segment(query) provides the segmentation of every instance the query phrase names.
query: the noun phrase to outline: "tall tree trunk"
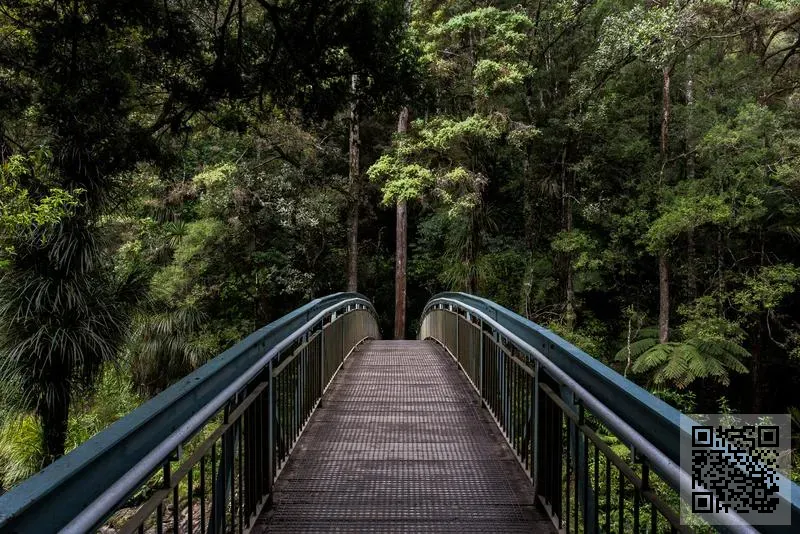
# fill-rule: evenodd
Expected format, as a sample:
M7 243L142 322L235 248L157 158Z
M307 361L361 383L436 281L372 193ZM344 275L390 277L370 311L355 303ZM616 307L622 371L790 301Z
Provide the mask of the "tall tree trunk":
M669 288L669 269L666 252L659 253L659 317L658 321L659 333L659 343L666 343L669 339L669 313L670 309Z
M530 153L531 149L528 147L524 162L523 201L524 227L526 250L526 272L522 282L519 307L520 311L525 317L529 317L529 300L532 284L532 278L531 276L537 233L534 227L536 222L535 211L535 194L533 178L530 162L531 155Z
M686 128L685 132L686 144L686 177L687 181L692 182L695 178L695 162L693 138L693 123L692 118L694 102L693 85L692 54L687 54L686 62L688 73L685 88L687 112ZM693 299L697 298L698 293L697 286L696 263L696 245L695 241L694 228L690 226L687 232L687 280L689 296Z
M396 211L396 254L395 277L395 312L394 335L395 339L404 339L406 327L406 275L407 253L407 204L404 199L397 202ZM398 123L398 134L402 135L408 132L409 126L409 108L405 105L400 112Z
M562 150L561 167L561 192L562 214L562 229L567 232L571 232L573 225L573 221L571 205L571 200L573 184L568 178L568 173L566 163L567 150L568 150L566 141ZM573 257L571 253L564 253L564 260L566 274L565 285L565 313L564 318L567 329L572 330L575 324L574 287L573 265L572 262Z
M574 282L574 269L572 261L573 257L572 253L567 253L567 260L566 297L566 306L565 321L566 327L570 330L574 329L576 320ZM574 183L572 183L567 195L565 208L566 210L566 231L571 232L573 228L573 217L571 205L572 193L574 190Z
M48 465L65 454L68 422L69 404L67 399L60 399L57 394L51 402L47 402L41 405L38 410L43 432L42 436L43 456L44 465Z
M358 87L358 76L354 74L351 79L352 97L350 108L349 169L350 206L348 211L347 234L348 263L347 268L347 291L356 292L358 287L358 246L359 212L361 198L362 180L360 172L360 156L359 103L357 95Z
M666 249L659 252L659 317L658 322L660 343L666 343L669 338L669 320L670 308L669 285L669 265ZM664 187L664 174L667 163L669 136L670 106L670 66L665 66L662 70L663 77L662 94L662 113L660 146L661 156L661 162L660 189Z

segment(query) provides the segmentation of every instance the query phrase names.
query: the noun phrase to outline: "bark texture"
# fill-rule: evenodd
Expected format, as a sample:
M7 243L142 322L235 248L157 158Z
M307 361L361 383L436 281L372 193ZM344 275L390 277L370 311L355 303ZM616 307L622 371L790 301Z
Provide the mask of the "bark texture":
M396 254L395 277L395 309L394 338L399 340L405 338L406 322L406 286L407 252L407 204L405 200L399 200L396 207ZM406 105L400 112L398 123L398 133L402 135L408 132L409 126L409 109Z
M660 343L666 343L669 339L669 322L670 306L669 283L669 267L667 250L662 250L659 254L659 317L658 322ZM661 178L661 184L663 188L663 176L667 162L669 141L670 103L670 67L663 67L662 106L662 112L660 145L662 165Z
M349 157L349 176L350 204L347 219L347 249L348 253L347 276L347 291L355 292L358 288L358 243L359 217L362 183L362 179L360 171L360 140L358 99L357 95L358 85L358 75L352 75L352 91L353 95L350 108Z

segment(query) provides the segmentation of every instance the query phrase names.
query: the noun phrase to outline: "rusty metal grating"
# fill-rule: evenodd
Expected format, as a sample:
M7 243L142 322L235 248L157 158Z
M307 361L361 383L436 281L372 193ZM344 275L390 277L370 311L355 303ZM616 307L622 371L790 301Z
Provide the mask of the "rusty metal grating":
M322 401L276 484L272 510L260 518L253 532L553 532L552 525L533 505L531 485L499 432L480 405L476 395L452 359L428 341L372 341L350 357Z

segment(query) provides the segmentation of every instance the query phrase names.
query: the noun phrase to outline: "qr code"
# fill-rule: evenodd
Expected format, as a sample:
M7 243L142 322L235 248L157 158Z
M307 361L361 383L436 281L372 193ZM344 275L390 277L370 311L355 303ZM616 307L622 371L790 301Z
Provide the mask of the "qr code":
M692 514L699 514L708 524L731 524L737 521L736 515L753 525L788 525L790 520L790 485L789 473L791 466L790 435L790 420L788 415L696 414L682 417L681 469L690 475L690 480L682 484L681 495Z

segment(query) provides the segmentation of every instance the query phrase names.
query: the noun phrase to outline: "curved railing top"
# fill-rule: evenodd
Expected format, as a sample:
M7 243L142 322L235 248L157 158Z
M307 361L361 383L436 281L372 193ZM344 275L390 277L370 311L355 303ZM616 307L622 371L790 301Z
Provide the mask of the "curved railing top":
M619 437L626 439L633 435L627 444L635 449L643 444L654 447L667 461L653 464L655 468L674 482L680 477L689 476L683 473L676 474L680 469L681 434L691 432L682 423L681 412L549 330L487 299L465 293L445 292L433 296L426 305L422 317L439 304L462 306L464 310L475 312L494 322L511 336L517 338L538 352L554 366L563 379L568 380L587 392L606 408L605 412L615 420L608 420L600 414L601 420L615 431L627 427L635 432L619 432ZM800 487L790 482L791 517L793 525L800 524Z
M674 462L680 463L680 441L678 432L664 432L665 428L680 429L680 412L660 399L549 330L487 299L464 293L445 292L436 295L427 303L424 314L436 302L451 301L468 305L481 311L541 353L614 412L621 415L624 420L663 452Z
M278 354L275 348L284 344L311 321L320 321L328 314L348 305L359 304L365 306L375 315L374 307L365 297L356 293L337 293L313 301L256 331L90 439L63 457L0 497L0 530L11 525L11 531L25 532L25 518L46 514L51 525L61 528L80 511L104 498L108 498L109 509L129 496L109 491L109 487L128 477L125 486L134 486L152 474L145 466L137 470L144 460L162 448L180 430L187 439L218 411L216 400L231 396L249 381L247 377Z

